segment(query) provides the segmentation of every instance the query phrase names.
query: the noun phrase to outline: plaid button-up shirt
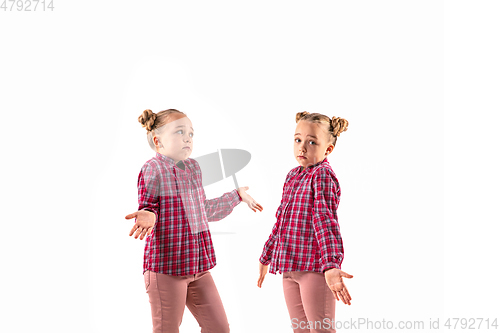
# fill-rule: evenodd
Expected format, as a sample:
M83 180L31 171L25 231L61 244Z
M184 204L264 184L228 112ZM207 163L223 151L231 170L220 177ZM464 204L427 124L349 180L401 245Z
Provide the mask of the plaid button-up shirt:
M146 238L144 255L143 272L149 270L159 273L179 276L194 274L208 270L215 266L216 260L210 233L207 222L220 220L230 214L235 206L240 203L241 199L236 189L218 198L207 200L202 184L202 177L201 170L197 161L190 158L183 160L184 170L174 163L173 159L157 152L155 156L146 162L141 169L138 179L138 192L139 210L148 210L156 214L156 222L151 235Z
M313 165L301 172L301 166L292 169L288 174L284 185L281 203L276 213L277 220L265 245L259 261L265 265L270 265L269 269L270 273L296 271L313 271L322 273L329 268L336 268L340 269L343 258L343 245L338 222L337 212L341 191L337 178L326 157L324 160Z

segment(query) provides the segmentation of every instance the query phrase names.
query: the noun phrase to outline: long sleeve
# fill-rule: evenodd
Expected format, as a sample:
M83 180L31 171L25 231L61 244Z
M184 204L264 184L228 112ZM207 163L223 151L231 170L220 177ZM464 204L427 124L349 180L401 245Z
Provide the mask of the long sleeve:
M225 193L221 197L207 200L204 190L202 188L202 194L204 202L205 209L208 221L211 222L218 221L224 218L230 214L233 210L235 206L241 202L241 198L238 193L236 189L230 192Z
M259 259L260 263L267 265L270 263L273 251L274 251L275 246L279 228L280 226L280 221L278 218L279 208L276 214L276 216L277 220L272 230L272 232L265 244L260 258Z
M159 211L159 195L160 191L159 184L159 173L153 165L145 164L141 169L138 179L138 196L139 210L146 210L150 211L154 213L156 217L156 221L158 221Z
M281 224L280 217L282 210L283 202L284 204L285 190L286 186L291 177L292 171L287 174L285 182L283 186L282 193L282 198L279 206L277 210L275 215L276 219L276 222L273 227L271 234L265 244L260 258L259 259L260 263L267 265L270 263L273 251L275 247L276 241Z
M313 221L315 236L319 245L321 253L320 265L323 272L330 268L336 268L340 269L344 254L343 245L338 222L336 210L338 205L339 197L338 185L326 169L320 169L314 177L313 182L314 201L313 210Z

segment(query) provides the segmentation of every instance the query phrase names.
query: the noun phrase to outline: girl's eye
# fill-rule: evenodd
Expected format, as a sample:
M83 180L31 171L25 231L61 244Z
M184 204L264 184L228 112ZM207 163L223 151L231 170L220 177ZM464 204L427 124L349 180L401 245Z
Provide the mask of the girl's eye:
M295 142L300 142L300 139L295 139Z
M190 133L190 134L191 139L194 135L194 133Z
M174 133L179 133L180 131L180 134L183 134L183 130L179 130L176 132Z
M317 144L313 141L309 141L309 143L311 143L313 145Z

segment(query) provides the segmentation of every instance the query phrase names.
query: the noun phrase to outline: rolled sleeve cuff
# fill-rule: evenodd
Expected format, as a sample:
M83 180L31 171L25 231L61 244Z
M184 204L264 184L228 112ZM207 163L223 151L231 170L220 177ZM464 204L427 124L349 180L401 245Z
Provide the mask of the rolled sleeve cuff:
M259 258L259 262L264 265L269 265L271 260L269 259L265 259L264 255L263 255Z
M327 270L332 268L341 269L341 265L335 262L327 262L327 263L322 265L321 269L323 273Z
M237 190L238 189L235 189L229 193L231 194L230 198L230 204L233 208L239 204L242 200Z

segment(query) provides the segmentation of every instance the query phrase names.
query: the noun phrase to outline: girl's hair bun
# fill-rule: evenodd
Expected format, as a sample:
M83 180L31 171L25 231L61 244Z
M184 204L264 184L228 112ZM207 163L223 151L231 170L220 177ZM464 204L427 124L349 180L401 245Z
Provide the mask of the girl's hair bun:
M296 115L296 123L298 123L300 119L301 119L308 114L310 113L306 111L302 111L304 112L298 112Z
M331 125L332 131L333 136L337 137L341 134L340 133L347 131L348 127L348 123L349 124L347 120L339 117L332 117L331 121Z
M138 121L141 123L142 127L145 127L148 132L154 129L155 121L157 117L157 116L152 110L148 109L147 109L138 117Z

